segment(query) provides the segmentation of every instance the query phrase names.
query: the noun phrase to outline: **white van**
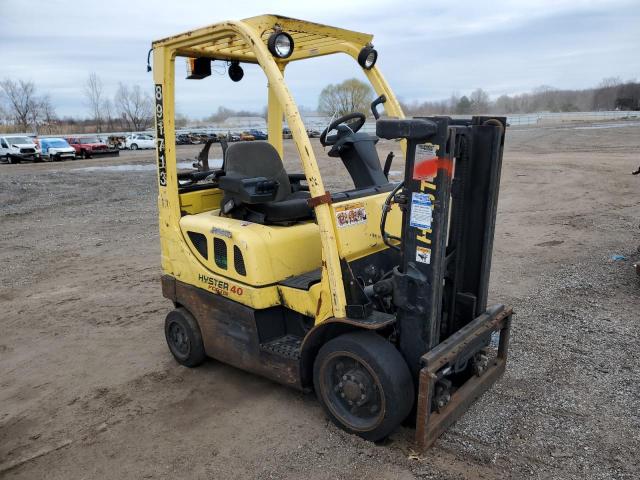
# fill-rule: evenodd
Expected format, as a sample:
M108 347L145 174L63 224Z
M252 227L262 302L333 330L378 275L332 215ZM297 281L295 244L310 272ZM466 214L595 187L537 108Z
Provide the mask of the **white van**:
M48 137L46 138L40 138L39 141L42 152L42 156L50 161L57 161L69 159L74 160L76 152L74 148L70 146L66 140L62 138L54 138Z
M41 153L39 148L33 139L27 136L21 135L4 135L0 137L0 160L9 163L18 163L23 160L34 161L41 161Z

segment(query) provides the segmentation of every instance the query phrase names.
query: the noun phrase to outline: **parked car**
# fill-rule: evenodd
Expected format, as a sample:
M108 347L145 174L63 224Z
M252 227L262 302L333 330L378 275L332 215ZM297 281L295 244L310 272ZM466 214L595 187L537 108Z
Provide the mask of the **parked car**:
M125 147L132 150L145 149L154 149L156 146L155 139L151 135L143 134L133 134L126 137L125 142Z
M75 160L75 149L69 145L69 144L64 138L40 138L39 141L41 149L42 157L47 159L50 161L56 161L68 159Z
M251 134L247 132L242 132L240 135L240 140L245 141L251 141L255 140L255 137Z
M88 158L100 156L119 156L119 150L110 148L96 136L83 136L81 137L66 137L67 142L75 149L76 155L81 158Z
M267 134L264 132L260 130L254 129L248 131L249 134L253 135L254 139L257 140L267 140L268 138Z
M290 129L288 128L283 128L282 133L283 131L283 139L290 139L292 138L292 134Z
M320 137L321 133L317 130L311 129L307 129L307 134L309 138L316 138Z
M236 133L233 133L229 132L225 135L223 135L227 142L236 142L241 140L240 135Z
M176 145L188 145L193 143L189 134L177 134L176 137Z
M6 161L8 163L18 163L25 160L34 161L41 161L41 157L39 148L33 139L27 136L13 135L8 135L4 136L0 136L0 160Z

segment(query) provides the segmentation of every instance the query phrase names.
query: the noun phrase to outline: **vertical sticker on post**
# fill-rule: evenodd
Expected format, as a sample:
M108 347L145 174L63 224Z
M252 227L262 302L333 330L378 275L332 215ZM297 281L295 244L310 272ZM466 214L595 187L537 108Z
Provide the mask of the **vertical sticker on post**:
M410 226L413 227L425 230L430 230L432 222L432 204L429 194L414 192L412 194L410 216Z
M426 264L430 264L431 250L432 249L424 247L418 246L416 248L416 261L422 263Z
M157 152L158 172L158 177L160 186L166 186L166 168L165 145L164 119L163 102L163 93L161 84L155 84L155 109L156 131Z
M439 149L439 145L435 145L431 143L425 143L423 144L418 144L416 147L413 176L413 180L424 180L431 179L436 176L440 161L438 160L437 153Z

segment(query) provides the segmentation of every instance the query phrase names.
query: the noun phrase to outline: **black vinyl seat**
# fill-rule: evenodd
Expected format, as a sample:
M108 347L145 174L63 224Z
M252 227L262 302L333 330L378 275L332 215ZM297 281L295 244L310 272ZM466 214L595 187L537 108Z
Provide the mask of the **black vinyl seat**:
M302 190L299 183L300 175L289 176L285 170L279 154L275 148L267 142L261 141L249 141L230 144L225 155L225 176L240 179L250 179L263 177L269 182L276 182L277 186L274 198L269 201L249 204L242 201L235 192L225 190L223 182L220 187L224 192L222 203L222 212L236 218L264 224L289 224L312 217L313 211L307 201L310 197L309 191Z

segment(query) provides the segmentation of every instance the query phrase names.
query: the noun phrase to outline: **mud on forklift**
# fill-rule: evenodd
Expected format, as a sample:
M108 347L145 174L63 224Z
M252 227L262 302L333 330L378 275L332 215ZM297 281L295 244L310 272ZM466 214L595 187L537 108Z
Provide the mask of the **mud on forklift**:
M397 99L380 72L371 35L274 15L219 23L154 42L153 53L163 295L176 306L166 317L165 331L169 349L179 363L193 368L209 357L304 391L314 391L327 414L342 429L373 441L384 439L402 423L415 423L417 443L425 449L489 387L505 369L512 309L503 305L486 306L505 128L505 118L476 117L466 120L439 117L406 119ZM227 62L232 81L242 78L242 64L258 64L268 79L268 141L230 143L225 152L221 168L186 173L176 171L174 83L176 57L187 57L190 78L204 79L211 73L211 62ZM376 121L376 136L362 132L366 112L355 112L332 121L319 140L331 157L340 157L356 188L332 193L325 189L313 149L297 107L283 78L288 63L340 52L357 61L379 97L371 104ZM405 154L404 180L396 185L388 179L391 156L382 168L375 146L378 138L401 140ZM283 165L283 115L287 122L302 163L302 173L286 172ZM377 113L384 104L385 119Z

